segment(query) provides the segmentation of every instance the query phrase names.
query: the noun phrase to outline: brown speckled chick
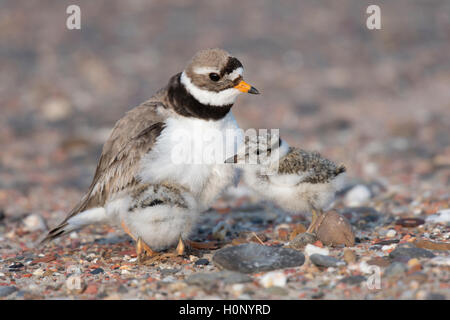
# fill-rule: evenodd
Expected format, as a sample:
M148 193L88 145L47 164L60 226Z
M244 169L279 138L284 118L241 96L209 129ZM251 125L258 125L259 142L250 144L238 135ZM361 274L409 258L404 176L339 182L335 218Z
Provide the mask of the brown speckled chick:
M264 198L275 203L286 211L295 212L312 212L312 222L307 232L313 232L318 212L319 216L334 200L336 192L341 185L343 174L346 170L343 165L337 165L333 162L323 157L318 152L311 152L289 146L286 142L277 137L255 136L247 137L245 144L235 156L227 160L227 162L237 163L243 172L243 179L246 184Z

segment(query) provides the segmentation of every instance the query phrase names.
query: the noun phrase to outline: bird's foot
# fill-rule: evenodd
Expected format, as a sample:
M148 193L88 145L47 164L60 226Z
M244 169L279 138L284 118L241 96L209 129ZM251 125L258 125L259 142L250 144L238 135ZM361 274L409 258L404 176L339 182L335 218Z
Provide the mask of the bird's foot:
M312 219L311 223L306 231L307 233L316 234L318 228L322 221L324 216L322 210L319 210L318 214L317 211L313 209L312 212Z
M178 244L176 248L176 252L178 256L181 256L185 254L186 248L186 247L181 237L180 236Z
M136 255L137 253L138 262L141 263L148 257L153 257L157 255L158 255L158 253L154 251L139 237L136 244Z

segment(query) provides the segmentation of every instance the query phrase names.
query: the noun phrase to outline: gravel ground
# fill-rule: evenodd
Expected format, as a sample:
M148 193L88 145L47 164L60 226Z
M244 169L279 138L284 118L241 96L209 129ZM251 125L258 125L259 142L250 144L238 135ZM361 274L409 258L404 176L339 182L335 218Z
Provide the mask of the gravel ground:
M82 11L82 31L70 31L65 28L65 10L70 1L42 1L8 0L0 2L0 229L0 299L444 299L450 299L450 206L450 55L450 2L442 0L382 2L382 30L370 31L365 26L367 1L285 1L282 5L268 1L230 1L216 4L209 1L78 1ZM326 246L319 241L290 253L285 246L309 224L309 215L291 215L258 198L244 184L230 190L204 215L191 239L211 244L209 250L193 250L183 257L164 255L138 266L133 241L122 232L105 226L91 227L39 249L36 245L50 227L58 224L90 184L102 146L115 122L127 110L148 98L182 67L197 50L206 47L222 47L236 55L246 67L245 78L263 93L259 96L242 96L232 110L242 128L280 128L281 135L292 145L321 152L324 156L346 165L349 174L345 189L339 193L333 209L349 221L356 237L353 247ZM248 251L260 250L259 256L249 257Z

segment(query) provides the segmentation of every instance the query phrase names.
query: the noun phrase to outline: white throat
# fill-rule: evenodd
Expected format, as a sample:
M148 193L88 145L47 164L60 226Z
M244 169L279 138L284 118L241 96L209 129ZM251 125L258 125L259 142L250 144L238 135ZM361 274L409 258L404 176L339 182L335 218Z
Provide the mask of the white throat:
M196 100L205 105L220 106L224 106L234 104L237 97L241 92L237 89L233 88L226 89L219 92L215 92L201 89L194 85L189 77L183 72L180 79L181 83L185 86L186 89Z

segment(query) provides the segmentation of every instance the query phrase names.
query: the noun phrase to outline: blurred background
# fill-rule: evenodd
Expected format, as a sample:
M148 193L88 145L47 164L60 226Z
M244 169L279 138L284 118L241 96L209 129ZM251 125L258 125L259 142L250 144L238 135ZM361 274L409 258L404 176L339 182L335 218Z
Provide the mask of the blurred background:
M450 0L413 0L375 1L381 8L382 30L368 30L366 8L374 1L356 0L326 1L304 0L282 1L185 1L110 0L106 1L0 0L0 211L4 214L19 217L32 211L56 223L79 199L90 183L103 145L116 121L127 111L152 96L173 74L180 72L196 51L210 47L224 48L240 59L245 67L245 79L261 91L259 96L241 96L232 109L241 128L279 128L282 136L292 145L316 150L336 161L346 164L350 178L366 182L376 182L410 200L428 198L448 199L450 177ZM68 30L66 9L72 3L81 7L81 30Z

